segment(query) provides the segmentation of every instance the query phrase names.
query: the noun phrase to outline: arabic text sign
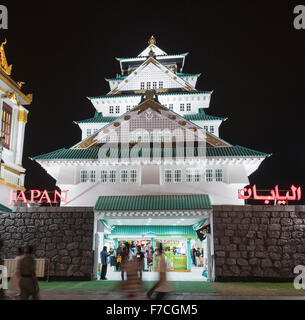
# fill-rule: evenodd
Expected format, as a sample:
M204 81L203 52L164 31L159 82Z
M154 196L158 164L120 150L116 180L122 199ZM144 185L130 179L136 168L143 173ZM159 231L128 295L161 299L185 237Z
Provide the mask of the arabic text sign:
M250 188L244 188L238 191L238 198L241 199L246 200L251 198L257 200L264 200L265 205L270 203L270 201L277 201L278 204L287 204L288 199L289 200L300 200L301 198L301 187L298 187L298 188L293 185L290 187L291 191L287 191L284 195L280 195L280 194L278 186L277 184L274 189L270 190L270 194L268 195L258 195L257 192L256 185L253 185L252 189Z

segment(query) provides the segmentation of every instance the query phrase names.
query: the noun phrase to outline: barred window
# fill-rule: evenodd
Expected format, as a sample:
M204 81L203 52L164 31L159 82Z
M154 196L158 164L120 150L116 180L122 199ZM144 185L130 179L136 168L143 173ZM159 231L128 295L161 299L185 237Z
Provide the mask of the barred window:
M83 183L87 182L88 176L88 174L86 170L81 170L80 173L80 182Z
M221 169L216 169L215 174L216 181L223 181L223 170Z
M128 181L128 171L126 170L121 170L121 183L127 183Z
M164 179L165 183L171 183L172 181L172 170L168 169L165 169L164 174Z
M159 81L159 88L162 89L163 87L163 81Z
M147 82L147 83L146 86L147 84L147 89L151 89L151 82Z
M187 169L186 172L186 182L192 182L192 169Z
M153 82L153 89L157 89L157 82Z
M178 183L181 182L182 178L182 171L180 169L176 169L174 172L174 182Z
M145 89L145 82L141 82L140 85L140 89L143 90Z
M191 111L191 104L189 103L187 103L186 108L187 111Z
M130 169L130 182L132 183L136 183L137 181L137 171L136 169L132 169L131 171Z
M213 181L213 170L211 169L206 169L206 181L210 182Z
M107 171L103 170L101 172L101 183L106 183L107 181Z
M109 177L109 182L111 183L115 183L116 181L116 171L114 170L110 170Z
M96 180L96 172L93 170L91 170L90 173L90 178L89 179L91 183L94 183Z
M116 106L116 113L120 113L120 106Z
M185 111L184 104L180 104L180 111Z
M113 106L109 106L109 113L112 114L114 113L114 107Z

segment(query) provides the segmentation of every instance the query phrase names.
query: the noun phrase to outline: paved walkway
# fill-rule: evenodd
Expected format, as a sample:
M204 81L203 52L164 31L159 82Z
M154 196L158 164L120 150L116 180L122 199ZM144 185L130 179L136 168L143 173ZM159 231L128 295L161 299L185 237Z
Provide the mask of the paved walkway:
M111 300L115 301L120 300L126 300L126 297L122 293L118 292L87 291L40 291L40 300ZM216 293L170 293L166 300L305 300L305 296L221 296ZM147 300L144 292L139 292L137 300ZM15 299L11 292L7 292L7 294L11 299Z

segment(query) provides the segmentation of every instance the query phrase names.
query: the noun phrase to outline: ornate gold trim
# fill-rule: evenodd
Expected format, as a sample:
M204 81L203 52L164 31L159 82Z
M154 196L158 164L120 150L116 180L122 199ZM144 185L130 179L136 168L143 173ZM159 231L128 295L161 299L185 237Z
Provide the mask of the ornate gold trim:
M9 76L11 75L12 65L8 65L4 48L4 44L5 46L7 42L6 38L4 42L3 41L0 47L0 66L3 71Z
M18 113L18 122L24 122L26 124L27 122L28 112L24 110L19 110Z
M21 176L19 175L24 175L24 173L22 173L19 171L11 168L3 164L1 164L1 168L2 167L8 171L9 171L15 174Z
M25 187L17 186L13 184L7 182L2 178L0 178L0 184L7 186L11 188L13 188L17 190L24 191L26 191Z

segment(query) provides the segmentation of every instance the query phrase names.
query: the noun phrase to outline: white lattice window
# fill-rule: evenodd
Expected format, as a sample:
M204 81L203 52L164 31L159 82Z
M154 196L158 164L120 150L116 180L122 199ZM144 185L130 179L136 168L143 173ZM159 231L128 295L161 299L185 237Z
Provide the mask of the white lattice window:
M193 178L192 169L187 169L186 172L186 182L192 182Z
M175 169L174 174L174 182L177 183L181 182L182 180L182 171L179 169Z
M186 111L191 111L191 103L187 103L186 107Z
M94 129L93 132L93 133L97 133L98 131L98 129Z
M126 112L129 112L131 108L130 106L126 106Z
M131 171L130 169L130 182L132 183L136 183L137 181L137 171L136 169L132 169Z
M146 88L149 89L151 89L151 82L147 82L146 84Z
M194 182L200 182L201 180L201 174L199 169L195 169L194 176Z
M87 129L87 137L91 136L91 129Z
M120 113L120 106L116 106L116 113Z
M121 170L120 177L120 182L123 183L127 183L128 181L128 171L126 170Z
M157 89L157 82L153 82L153 89Z
M107 171L106 170L102 170L101 173L101 183L106 183L107 181Z
M164 172L164 182L167 183L171 183L172 181L172 170L168 169L165 169Z
M204 126L204 130L207 131L208 131L208 126Z
M220 182L223 181L223 170L221 169L216 169L215 172L215 177L216 181Z
M111 183L115 183L116 181L116 171L114 170L110 170L109 177L109 182Z
M114 113L114 107L113 106L109 106L109 113L112 114Z
M93 170L90 171L89 181L92 183L94 183L96 180L96 172Z
M210 126L210 133L214 134L214 126Z
M206 181L209 182L213 181L213 170L211 169L206 169Z
M141 82L140 85L140 89L143 90L145 89L145 82Z
M159 88L162 89L163 87L163 81L159 81Z
M80 173L80 182L83 183L87 182L88 176L88 172L85 170L81 170Z
M184 104L180 104L180 111L185 111L185 109Z
M169 104L169 110L173 110L173 104Z

